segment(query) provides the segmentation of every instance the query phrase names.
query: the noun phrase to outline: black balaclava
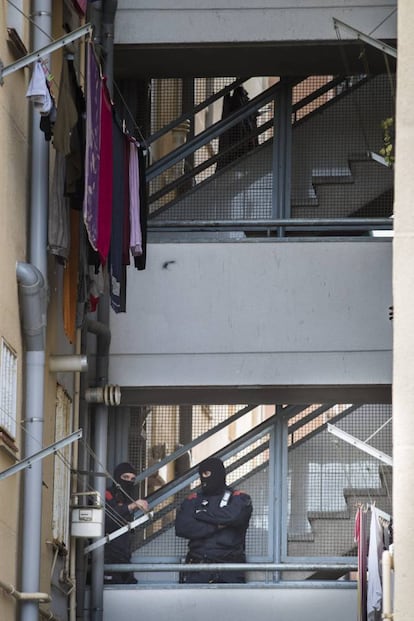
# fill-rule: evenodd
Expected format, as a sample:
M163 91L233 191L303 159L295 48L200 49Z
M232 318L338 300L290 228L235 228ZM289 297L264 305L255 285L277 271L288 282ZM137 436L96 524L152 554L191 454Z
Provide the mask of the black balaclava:
M218 458L211 457L200 463L198 469L200 477L202 489L205 495L216 495L224 492L226 485L226 477L225 468L223 462ZM211 475L205 479L202 475L202 473L210 470Z
M129 462L123 462L116 466L114 473L114 478L117 485L115 487L117 491L123 493L121 494L125 499L129 500L132 495L134 487L134 481L126 481L120 478L122 474L128 473L132 473L136 476L136 470Z

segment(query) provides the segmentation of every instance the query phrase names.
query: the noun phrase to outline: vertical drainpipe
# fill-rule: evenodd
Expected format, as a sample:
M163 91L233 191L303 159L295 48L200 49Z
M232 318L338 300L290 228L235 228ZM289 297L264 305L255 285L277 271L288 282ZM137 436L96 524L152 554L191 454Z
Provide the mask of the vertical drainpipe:
M101 296L98 307L98 323L101 327L97 333L97 361L96 366L97 386L105 386L108 382L108 358L110 341L109 320L109 306L108 279L106 274L105 293ZM98 404L95 410L95 448L96 460L95 469L96 475L94 486L104 500L105 497L105 488L106 480L102 473L106 471L107 453L108 407L104 404ZM104 60L104 73L107 79L107 84L111 97L113 96L113 52L114 24L117 7L117 0L102 0L102 27L101 31ZM104 545L92 552L91 595L92 621L102 621L103 617L104 552Z
M94 441L95 463L94 470L96 474L94 482L94 489L99 492L101 498L105 499L105 490L106 478L104 474L106 470L107 449L108 408L105 403L96 404L93 416L94 424ZM110 341L110 332L108 326L109 309L107 303L108 299L107 295L103 295L99 302L98 321L88 325L88 330L97 334L96 379L96 386L106 386L108 378L108 357ZM92 552L91 573L91 621L103 621L103 595L104 573L104 545Z
M29 263L18 263L16 271L19 288L20 303L26 352L25 359L25 415L24 426L25 432L24 453L27 458L40 450L42 446L43 424L43 394L44 376L46 308L44 280L39 270ZM38 461L24 471L22 559L22 592L36 592L40 590L40 558L42 486L42 462ZM20 619L24 621L36 621L38 617L38 602L21 600Z
M49 147L39 127L40 118L37 111L32 110L31 127L30 197L29 230L29 246L28 251L30 264L18 264L17 273L22 301L23 331L26 342L26 352L24 366L25 389L24 420L25 437L24 444L24 456L29 457L43 446L45 345L46 307L44 292L47 279L47 229L49 166ZM42 462L38 461L24 471L22 546L22 574L21 579L23 592L36 592L40 590L40 565L42 514ZM51 12L52 8L51 0L33 0L32 5L32 49L36 50L50 43L52 28ZM39 617L38 603L22 600L20 606L20 621L37 621ZM39 313L43 317L39 325L38 318Z

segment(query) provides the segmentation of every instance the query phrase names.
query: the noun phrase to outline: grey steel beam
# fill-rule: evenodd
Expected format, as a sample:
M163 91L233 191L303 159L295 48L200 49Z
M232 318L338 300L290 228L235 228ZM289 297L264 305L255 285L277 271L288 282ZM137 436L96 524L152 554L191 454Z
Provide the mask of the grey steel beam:
M82 429L79 430L52 444L29 457L24 459L0 473L0 481L24 469L29 468L36 462L43 459L47 456L57 452L58 450L79 439L82 437Z
M391 56L397 59L397 50L381 41L370 36L365 34L359 30L341 21L336 18L333 18L334 26L337 31L339 26L351 32L356 35L356 38L361 40Z
M40 60L46 56L59 49L75 41L81 37L92 32L92 25L89 23L57 39L51 43L34 52L27 55L15 62L3 68L0 61L0 85L3 85L4 81L4 77L20 69L25 67L34 62Z
M329 563L268 563L205 563L195 566L190 564L174 563L143 563L119 564L111 564L105 565L105 570L112 572L170 572L174 571L179 572L194 572L195 568L198 570L209 571L240 571L240 570L256 572L267 571L273 572L302 571L342 571L345 573L357 570L357 562L327 564Z
M390 456L380 451L369 445L365 442L338 428L333 425L328 423L327 428L328 432L332 434L362 451L368 454L382 462L388 465L393 466L393 458Z
M150 220L148 224L148 230L170 229L177 230L182 229L196 231L208 230L241 229L256 230L274 229L278 227L288 227L295 228L300 227L313 228L322 228L329 227L338 229L351 228L358 230L382 229L389 230L393 229L393 218L351 218L274 218L267 220L210 220L164 220L162 221Z

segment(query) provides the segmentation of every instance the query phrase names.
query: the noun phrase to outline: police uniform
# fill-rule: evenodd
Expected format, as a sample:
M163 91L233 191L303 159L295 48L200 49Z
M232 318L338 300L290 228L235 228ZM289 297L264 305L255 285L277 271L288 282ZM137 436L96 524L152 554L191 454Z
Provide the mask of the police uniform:
M225 482L225 472L223 463L218 458L209 458L200 464L199 470L202 487L201 493L193 493L185 499L177 513L175 525L176 536L188 539L188 552L185 563L195 564L204 563L238 563L246 561L245 552L245 538L252 511L252 505L250 496L242 491L234 490L227 486ZM225 571L221 572L183 572L182 582L193 583L241 583L245 582L244 572L236 571ZM211 473L205 480L202 474L207 471Z
M133 494L134 482L129 481L125 481L121 478L122 474L129 472L136 474L135 468L127 462L123 462L116 467L114 473L115 484L111 488L106 491L105 533L109 534L126 524L134 519L134 513L129 510L128 505L131 501L131 495ZM125 564L130 563L131 551L131 534L129 531L105 544L104 560L105 564ZM138 582L135 578L133 572L105 572L104 579L104 584L117 584L121 583L134 584Z

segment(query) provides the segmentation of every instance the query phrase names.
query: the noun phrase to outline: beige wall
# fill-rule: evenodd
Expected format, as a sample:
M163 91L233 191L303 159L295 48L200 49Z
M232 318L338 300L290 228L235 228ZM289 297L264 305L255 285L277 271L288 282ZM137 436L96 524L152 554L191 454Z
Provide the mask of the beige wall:
M25 414L23 399L25 378L23 342L19 315L18 290L16 275L16 261L29 261L27 241L30 201L30 139L29 122L31 111L26 92L31 74L30 68L26 67L6 76L0 90L0 258L2 281L2 293L0 297L0 334L17 353L18 361L18 399L16 453L6 447L0 436L0 473L23 457L24 449L20 426ZM63 268L49 257L48 266L49 301L48 305L44 411L44 447L55 441L56 382L60 382L71 397L74 392L74 374L58 375L49 372L47 364L49 354L73 353L73 348L65 338L62 322L62 290ZM0 582L13 585L20 590L21 535L20 524L22 505L20 501L22 474L16 474L0 481ZM42 507L43 527L41 539L41 578L40 591L52 594L51 570L54 559L54 549L52 545L52 512L54 477L54 457L47 457L43 463L43 474ZM5 67L16 61L7 43L7 10L10 4L5 0L0 0L0 59ZM0 621L14 621L17 617L16 601L0 588ZM53 1L53 38L57 39L64 34L61 27L63 2ZM53 52L50 67L54 76L53 91L57 98L58 91L62 51ZM67 598L55 591L54 600L51 606L43 604L42 609L67 610ZM29 36L30 22L22 18L22 38L28 51L32 51ZM28 17L32 3L28 0L23 3L23 11ZM56 566L67 569L67 557L58 560ZM53 147L50 145L51 165L53 160ZM79 26L76 16L72 28ZM65 601L56 605L56 597ZM69 591L69 585L61 585L64 590Z
M28 138L28 118L25 91L27 84L27 72L19 71L6 77L0 89L0 256L2 283L2 293L0 297L0 338L4 338L17 353L19 367L18 376L18 420L20 420L22 401L21 397L22 375L22 343L20 333L16 273L16 261L26 261L27 160ZM0 581L16 585L17 573L20 475L14 475L0 482ZM3 1L0 5L0 58L5 67L16 60L11 54L5 37L7 2ZM0 607L2 621L11 621L15 619L15 604L13 599L8 596L0 588ZM0 438L0 472L15 464L15 453L8 448ZM15 445L18 450L16 457L21 456L21 432L18 424ZM28 44L26 29L24 41Z
M412 585L412 560L414 553L414 504L412 498L414 479L414 317L414 208L413 204L414 186L413 162L414 126L413 101L414 97L414 48L412 34L412 26L414 18L414 3L410 0L399 0L398 29L399 40L398 55L396 150L394 262L393 284L394 298L393 421L394 443L394 517L395 549L395 608L394 621L410 621L413 617L414 597Z

